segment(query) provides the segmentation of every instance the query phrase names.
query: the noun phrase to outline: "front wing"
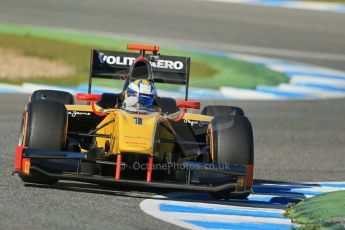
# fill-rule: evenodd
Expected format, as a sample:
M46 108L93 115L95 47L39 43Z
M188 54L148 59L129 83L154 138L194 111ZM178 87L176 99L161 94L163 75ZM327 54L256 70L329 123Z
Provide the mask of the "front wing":
M181 163L183 167L180 167L185 175L185 180L181 181L151 181L127 179L122 179L114 177L95 175L85 175L79 172L79 164L85 159L86 153L61 151L41 150L36 150L18 146L16 150L15 167L15 173L25 174L29 175L34 171L51 178L62 180L68 180L92 183L100 183L115 184L127 186L147 187L156 188L165 188L209 192L217 192L226 191L238 193L251 193L251 185L246 185L246 182L251 180L250 173L247 166L241 165L231 165L226 168L215 165L211 168L209 164L188 161ZM47 167L42 167L29 163L32 160L58 160L60 163L60 170L55 169L51 170ZM70 161L75 161L75 167L64 167L64 161L67 166Z

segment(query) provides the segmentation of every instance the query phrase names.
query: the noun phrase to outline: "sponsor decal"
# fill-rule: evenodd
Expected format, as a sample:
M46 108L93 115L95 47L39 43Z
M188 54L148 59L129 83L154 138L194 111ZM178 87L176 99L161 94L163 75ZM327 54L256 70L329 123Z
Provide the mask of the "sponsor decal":
M183 69L184 66L182 62L180 61L163 60L159 60L159 61L155 63L156 62L151 62L151 64L153 67L167 69L172 69L179 70Z
M118 65L127 66L131 66L134 61L137 58L132 57L118 56L106 55L102 52L101 51L98 55L99 63L101 64L105 64L114 65L114 64ZM152 67L164 69L183 70L184 66L183 62L179 61L165 60L159 60L156 62L151 62Z
M68 111L68 115L72 116L70 117L83 116L91 116L91 112L77 111Z
M186 124L189 124L193 127L198 126L196 127L201 127L205 126L209 124L209 122L201 121L193 120L185 119L182 121Z
M128 135L124 136L124 138L133 139L141 139L150 141L151 139L146 137L138 136L126 136Z
M139 142L129 141L125 141L126 145L135 146L139 146L143 147L149 145L147 143L143 142Z
M112 65L114 64L127 66L132 64L135 59L134 57L125 57L106 55L104 53L100 52L98 55L99 62L102 64L106 64L105 63Z

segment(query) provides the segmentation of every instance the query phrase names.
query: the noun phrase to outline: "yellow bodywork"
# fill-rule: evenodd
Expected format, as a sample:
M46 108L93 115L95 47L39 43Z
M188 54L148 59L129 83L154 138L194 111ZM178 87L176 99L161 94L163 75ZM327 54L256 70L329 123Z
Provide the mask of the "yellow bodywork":
M164 143L160 142L161 139L173 141L175 140L175 135L173 129L168 121L160 120L160 115L158 112L149 114L145 114L129 113L120 109L112 109L103 111L109 113L96 127L103 127L97 131L97 134L108 135L111 137L96 137L97 147L104 148L106 157L107 156L124 153L132 153L150 155L162 160L165 155L173 153L174 143ZM203 115L186 113L183 118L185 122L192 120L209 122L213 117ZM85 105L67 105L66 107L68 111L75 111L92 112L92 107ZM102 110L97 105L96 110Z
M115 136L116 136L115 141L110 152L115 154L124 152L131 153L153 154L154 149L155 133L157 125L159 113L154 113L149 115L135 114L131 114L126 112L122 110L117 110L117 117L114 130Z

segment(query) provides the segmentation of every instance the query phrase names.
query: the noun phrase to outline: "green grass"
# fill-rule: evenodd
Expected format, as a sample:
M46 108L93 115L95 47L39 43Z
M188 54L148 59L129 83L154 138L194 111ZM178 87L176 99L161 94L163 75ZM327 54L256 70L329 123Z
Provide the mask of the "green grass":
M224 85L242 88L253 88L257 85L261 84L266 85L277 85L282 82L286 82L289 80L281 74L270 70L260 65L252 64L245 62L237 60L231 60L214 56L200 58L206 62L209 62L212 67L219 71L213 75L211 79L199 78L191 78L191 86L202 87L206 84L208 88L218 88L220 83Z
M46 29L5 24L0 24L0 47L5 47L14 49L19 51L26 56L32 56L56 60L60 60L72 65L76 68L76 74L73 76L68 76L57 79L53 79L44 77L28 79L25 79L26 82L73 86L87 82L89 67L90 48L125 51L128 41L113 39L105 37L79 33L66 32L50 29ZM161 53L166 55L189 56L192 58L190 82L191 86L216 89L223 85L244 88L255 88L256 84L272 85L276 85L282 82L286 82L289 80L280 73L272 71L262 66L241 61L215 56L186 51L177 50L161 47ZM0 79L1 82L19 84L25 80L18 79Z
M68 76L58 79L54 78L54 79L42 77L38 78L33 78L29 80L30 82L63 85L76 85L82 83L87 79L89 68L90 49L93 48L109 48L102 46L90 46L55 40L34 37L29 34L25 35L0 34L0 46L14 49L19 51L26 56L32 56L44 58L51 60L62 60L66 63L73 65L76 69L76 75L72 76ZM208 65L196 61L193 66L191 75L196 78L201 78L214 75L217 71ZM4 82L19 84L24 80L19 79L0 79ZM118 50L124 48L118 47Z
M303 201L295 205L288 209L286 215L293 219L294 222L305 225L304 229L345 229L337 224L327 224L326 221L336 218L343 218L345 222L345 191L337 191L310 198Z

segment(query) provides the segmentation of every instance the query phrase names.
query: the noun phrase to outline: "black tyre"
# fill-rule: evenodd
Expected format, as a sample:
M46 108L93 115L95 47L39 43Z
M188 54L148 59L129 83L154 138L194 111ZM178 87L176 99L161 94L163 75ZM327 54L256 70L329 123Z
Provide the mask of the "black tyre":
M47 100L59 102L63 104L74 104L74 98L72 94L68 92L55 90L37 90L32 93L31 98L32 102L34 100Z
M67 111L64 105L59 102L47 100L33 100L28 104L27 109L23 116L22 131L23 134L19 140L20 144L29 148L34 149L57 150L61 150L65 148L66 142L67 118ZM30 175L20 174L20 178L25 182L47 184L53 184L58 181L33 171ZM39 165L43 165L54 164L53 160L42 160L32 159L31 162L32 165L38 164Z
M216 117L211 121L209 131L209 140L213 139L213 142L209 141L210 145L210 157L213 162L223 164L253 165L254 159L254 153L253 134L252 127L250 122L247 117L236 115L231 115L229 116L222 116ZM223 192L214 193L215 197L220 198L246 198L250 193L242 194L233 194L229 191L221 191Z
M172 98L164 97L157 97L155 100L155 104L160 107L162 112L165 113L170 114L178 112L180 110L176 105L176 100Z
M227 106L216 105L212 106L205 106L201 113L202 115L215 116L220 116L233 115L237 115L244 116L244 112L242 108L233 106Z

